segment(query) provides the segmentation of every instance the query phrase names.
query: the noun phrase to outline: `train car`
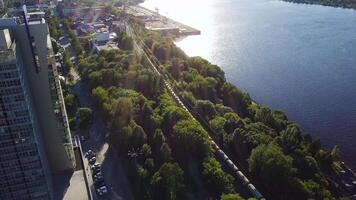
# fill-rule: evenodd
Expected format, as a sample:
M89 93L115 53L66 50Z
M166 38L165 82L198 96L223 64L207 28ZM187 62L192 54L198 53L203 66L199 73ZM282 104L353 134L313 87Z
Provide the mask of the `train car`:
M265 199L260 192L256 189L254 185L250 184L247 185L247 186L249 190L255 198L261 200L265 200Z
M244 174L240 171L239 172L238 170L237 175L242 181L244 185L246 185L250 183L250 182Z

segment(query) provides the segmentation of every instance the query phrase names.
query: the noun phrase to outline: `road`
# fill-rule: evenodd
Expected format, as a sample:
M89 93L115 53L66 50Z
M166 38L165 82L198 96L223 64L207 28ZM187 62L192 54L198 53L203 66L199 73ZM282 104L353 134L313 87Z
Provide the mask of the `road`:
M89 90L85 83L81 79L76 65L70 72L73 77L73 84L71 88L78 98L81 107L90 107L93 111L93 123L89 130L89 139L81 144L84 152L88 151L90 149L97 153L97 162L101 163L105 181L109 189L109 193L106 199L119 200L131 200L133 197L126 174L122 166L122 162L113 148L111 148L107 141L106 135L107 131L106 127L100 115L96 110L90 96ZM76 56L69 42L68 34L66 34L66 30L62 29L63 33L63 37L58 41L70 57L76 60ZM93 184L91 173L88 166L86 167L89 183ZM95 200L97 199L94 186L91 185L92 192ZM84 161L86 165L87 166L86 160Z

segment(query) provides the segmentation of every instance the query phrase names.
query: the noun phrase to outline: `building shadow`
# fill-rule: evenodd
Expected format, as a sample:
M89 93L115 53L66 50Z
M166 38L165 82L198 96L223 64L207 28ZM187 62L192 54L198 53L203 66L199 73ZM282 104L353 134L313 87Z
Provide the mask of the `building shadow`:
M53 175L53 182L54 196L54 200L60 200L64 199L64 195L65 195L70 185L70 181L74 173L74 171L66 171Z

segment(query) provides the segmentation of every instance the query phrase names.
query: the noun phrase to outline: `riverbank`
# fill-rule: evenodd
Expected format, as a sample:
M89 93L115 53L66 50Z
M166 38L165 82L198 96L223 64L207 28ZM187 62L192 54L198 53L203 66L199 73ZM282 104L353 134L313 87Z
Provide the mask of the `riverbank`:
M229 19L239 19L243 18L245 23L241 24L239 24L238 20L235 20L234 24L233 25L237 24L236 23L240 25L240 27L240 28L236 29L239 35L241 36L235 38L237 38L238 39L233 40L229 40L229 41L225 39L213 42L211 42L215 44L214 46L210 47L212 52L214 49L214 52L212 53L214 57L218 56L222 53L224 55L224 59L229 59L229 53L233 52L235 57L239 57L239 53L241 53L243 48L247 46L248 46L248 42L245 41L249 41L246 36L241 35L241 32L245 30L249 33L248 37L254 36L254 30L258 30L259 31L260 27L265 27L266 21L263 22L263 24L255 25L254 24L253 29L249 29L249 28L246 24L246 16L250 17L251 18L250 14L251 12L251 5L246 5L246 9L249 8L248 11L249 11L247 16L241 14L242 13L243 14L243 11L241 9L241 2L236 6L236 11L237 15L232 15L232 13L228 9L224 7L224 13L220 14L218 18L222 18L219 20L220 24L216 24L209 26L205 26L208 27L215 27L215 31L213 30L211 31L212 33L217 32L216 30L219 30L219 34L216 35L216 38L225 38L230 37L232 32L233 31L224 29L222 30L221 26L228 27L230 27L229 21L225 18L224 19L224 14L226 14L227 15ZM262 69L263 70L250 70L253 71L254 78L253 78L248 81L249 83L253 83L257 76L258 77L261 73L263 75L260 80L265 80L267 79L269 83L274 82L274 80L269 80L273 78L277 78L275 80L282 80L283 78L282 74L280 74L279 70L275 70L272 76L268 75L268 72L266 72ZM299 70L291 77L290 75L286 75L286 77L290 77L284 84L289 87L288 91L296 91L296 93L301 92L305 94L300 94L300 96L306 97L306 93L309 92L304 88L302 91L294 87L298 85L298 84L291 79L295 79L294 78L300 79L300 76L297 76ZM279 95L281 87L278 83L278 88L270 89L268 89L264 86L260 86L258 87L263 89L265 93L259 93L262 94L266 97L275 97ZM229 63L229 65L225 64L221 65L221 62L215 62L214 60L208 59L211 61L220 65L223 66L230 67L231 71L233 65L234 66L240 70L246 66L246 62L244 67L244 65L239 65L240 62L241 64L241 60L246 60L246 57L250 56L249 55L243 54L244 58L240 57L239 61L238 61L234 63ZM287 40L290 42L291 41L295 46L300 47L299 43L301 38L300 39L301 36L304 40L308 38L315 33L313 32L307 34L308 37L303 37L304 34L300 34L296 35L294 30L292 35L293 35L292 39ZM311 6L293 5L288 4L284 3L278 4L273 4L271 3L270 9L276 9L275 6L285 6L287 5L293 8L295 7L295 13L300 13L300 9L304 7L308 7L309 11ZM297 108L299 111L301 107L309 108L308 107L312 105L311 104L307 102L303 103L300 108L295 104L296 98L292 98L294 99L287 99L288 104L292 107ZM234 85L239 85L241 88L241 82L243 82L244 77L240 78L238 74L237 76L233 77L234 78L228 77L228 78L233 81ZM278 54L278 61L283 61L283 56L284 56L290 59L290 56L286 55L285 51L280 51L279 49ZM317 13L322 14L323 12L319 10L325 9L332 10L334 10L340 12L341 12L341 9L337 9L323 8L320 6L315 6L316 10L318 11L313 13ZM287 70L285 66L289 66L293 69L288 68L289 72L297 68L293 68L293 63L283 62L283 70L287 71ZM239 46L235 49L229 48L226 47L232 47L235 42L235 41L239 41L238 38L242 38L244 40L242 44L238 45L235 46ZM305 20L307 20L307 17L304 18L298 18L295 23L299 24L303 24L304 28L305 26ZM265 67L269 72L271 67L265 64L253 62L255 66L259 65L263 66L267 66L269 67ZM319 155L320 156L326 152L323 152L318 155L314 154L315 157L318 161L318 162L322 163L323 161L317 159L320 159ZM234 74L228 69L227 70L223 68L226 73L227 76L233 76L230 74ZM292 154L286 153L291 156L292 156L294 160L299 160L300 158L299 157ZM258 101L269 105L266 101L260 98L257 98ZM258 51L262 49L249 49L249 51L245 51L244 53L248 53L252 51L253 50ZM177 17L172 17L175 19L180 19L178 20L184 19L184 16L179 16ZM279 20L278 23L274 24L270 24L270 26L278 27L280 26L276 26L281 22ZM269 16L265 17L267 21L275 16L271 15L273 16L267 15ZM201 51L204 51L202 47L198 45L194 45ZM250 119L256 121L256 116L249 116ZM324 28L322 23L318 23L318 28ZM194 97L199 99L199 92L198 94L193 92L194 93ZM278 34L282 34L285 36L289 34L289 32L283 32ZM215 38L209 37L204 35L200 37L205 37L211 40ZM314 99L313 98L313 94L308 98L314 100L317 102L321 102ZM221 6L215 5L211 7L222 8L223 6L219 4ZM248 87L243 87L244 91L250 91ZM203 29L201 29L204 33L205 34L209 34L209 32ZM261 40L258 40L260 44L253 45L256 46L261 47ZM256 5L256 10L261 9L260 5ZM271 107L277 108L281 106L275 106L275 102L274 104L270 104L273 106ZM316 60L319 60L319 56L317 56L312 59ZM323 87L318 87L319 92L323 90ZM195 24L191 24L199 28L199 23ZM262 55L263 54L268 54L269 51L263 51ZM258 60L258 55L254 56L254 60ZM259 107L259 108L264 106L251 104L254 106ZM291 21L286 21L288 22L284 22L284 23L289 25ZM230 34L226 34L227 37L224 37L220 35L225 35L224 33L228 33ZM317 17L317 22L320 22L320 17ZM225 49L229 49L229 52L224 52L224 50ZM307 113L303 112L302 116L309 114ZM340 177L339 182L341 182L344 180ZM207 19L209 19L209 16L206 16L202 15ZM285 15L286 14L282 10L281 14ZM329 149L332 144L330 143L331 145L327 145L327 149L328 147ZM248 128L244 130L248 131L252 131ZM350 151L344 151L348 154L350 154ZM225 48L223 49L219 46L225 46ZM245 135L244 134L243 138L248 137L250 137ZM271 57L269 57L269 58L265 60L271 60ZM303 64L305 68L305 63L300 63L298 64ZM308 112L312 111L312 109L308 109ZM305 128L310 132L311 132L309 128ZM172 10L170 10L170 13L175 12ZM191 21L182 21L186 23ZM320 66L323 63L319 61ZM314 115L313 117L318 117L318 115ZM256 97L256 93L252 96ZM317 133L314 137L318 137ZM192 38L187 38L188 41ZM276 66L276 63L271 64ZM310 81L309 80L305 83L309 83ZM313 106L314 110L317 107ZM320 117L319 119L317 120L322 121ZM191 90L189 87L187 91ZM333 113L334 118L335 117L335 113ZM272 38L276 38L275 35L274 37L270 37ZM279 48L282 49L288 49L286 48ZM300 68L299 69L303 69L303 66ZM214 12L218 12L215 9ZM189 15L189 11L188 13L185 15ZM296 27L294 25L294 23L292 27ZM287 44L284 41L283 44ZM223 51L217 51L222 49ZM236 49L240 50L238 51L234 50ZM251 69L255 69L255 67L253 68L249 68ZM334 140L333 144L336 144ZM243 28L242 29L241 27L243 24ZM215 19L217 18L215 14ZM224 20L224 23L221 21ZM333 19L335 18L331 18L329 19ZM264 35L266 34L264 31ZM296 43L298 44L294 44L294 42ZM270 91L266 93L266 91ZM291 121L294 121L295 117L294 119ZM328 137L330 138L330 134ZM353 177L349 177L347 178L351 178ZM294 14L294 12L291 13ZM278 30L278 28L275 29ZM182 49L185 50L185 48ZM234 154L234 152L231 153ZM347 12L349 11L344 11ZM207 21L210 23L208 20ZM196 38L198 37L193 37ZM205 41L208 42L210 41ZM316 69L318 68L313 68ZM240 80L235 80L238 79ZM202 98L203 99L206 97ZM304 127L306 126L301 126Z
M344 0L337 1L335 0L283 0L283 1L295 3L307 4L311 4L327 6L332 7L346 8L351 9L356 9L356 1Z
M142 5L151 9L159 7L162 13L167 13L173 19L188 24L201 30L202 35L189 37L175 43L190 56L200 56L221 67L225 71L227 80L238 86L244 91L248 91L253 99L274 109L284 110L291 120L299 123L305 132L311 133L314 138L319 138L325 148L331 148L335 144L340 147L342 159L352 167L356 168L355 154L352 153L356 144L354 120L356 116L356 81L352 75L355 71L356 58L353 54L356 49L355 41L356 27L356 12L351 9L336 9L332 7L290 3L282 1L261 0L257 1L237 0L220 1L216 0L206 0L199 8L199 15L195 15L197 5L187 6L179 0L168 0L164 2L156 0L148 0Z
M137 20L141 22L146 28L146 29L163 33L164 34L172 34L177 36L178 37L182 37L192 35L200 35L200 31L197 29L169 18L166 16L160 14L158 9L155 11L146 8L138 5L132 5L127 8L127 12Z

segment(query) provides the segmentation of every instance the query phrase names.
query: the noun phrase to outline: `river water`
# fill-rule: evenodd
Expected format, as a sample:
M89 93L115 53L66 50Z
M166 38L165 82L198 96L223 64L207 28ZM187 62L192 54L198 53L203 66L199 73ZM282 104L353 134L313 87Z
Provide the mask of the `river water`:
M169 17L197 28L203 33L199 36L190 36L176 43L190 56L201 56L218 65L225 71L228 80L243 90L249 92L253 99L262 104L285 111L290 119L299 123L304 130L316 138L320 138L324 147L329 148L336 144L340 147L343 159L355 169L356 165L356 10L288 3L274 0L148 0L142 5L152 9L159 8L160 13Z

